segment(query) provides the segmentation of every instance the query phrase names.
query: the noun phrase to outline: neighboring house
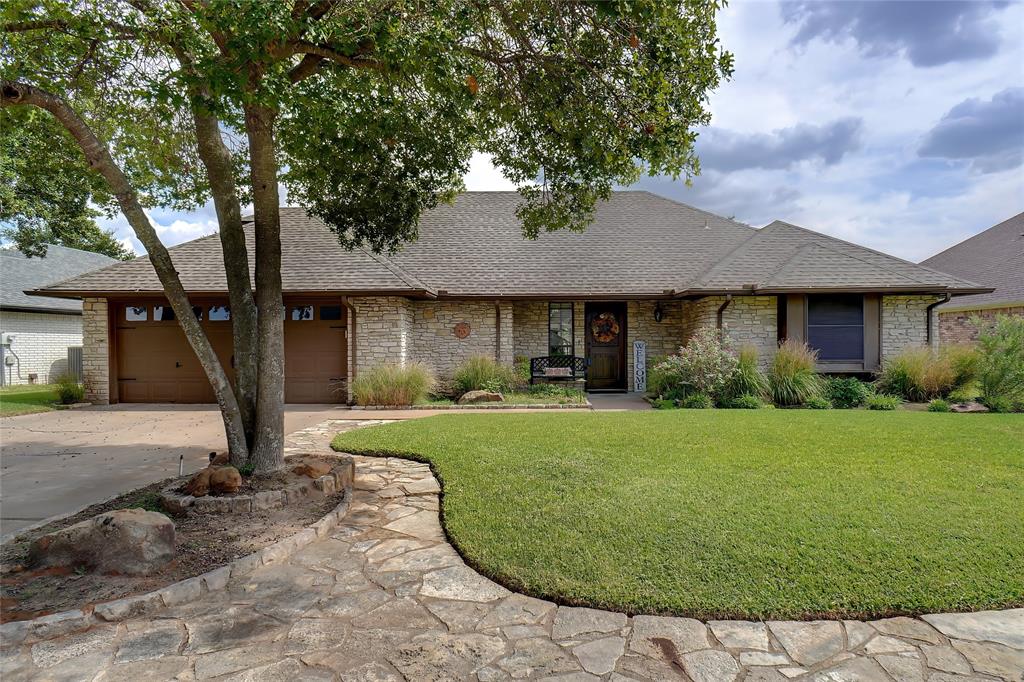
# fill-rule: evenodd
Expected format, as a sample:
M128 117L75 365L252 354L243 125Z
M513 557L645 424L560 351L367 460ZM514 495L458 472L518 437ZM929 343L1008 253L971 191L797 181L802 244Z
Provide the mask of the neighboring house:
M634 372L635 343L645 344L646 365L676 350L701 326L721 326L737 344L754 344L766 363L784 337L805 340L820 351L820 370L863 373L878 369L882 360L907 346L927 343L929 308L949 294L979 293L988 289L952 276L779 221L759 230L646 192L621 192L598 206L593 224L583 233L553 232L525 241L516 215L517 193L469 193L422 216L418 240L388 258L363 250L345 251L325 225L299 208L282 209L282 268L287 402L346 402L348 385L358 372L383 363L424 362L447 376L468 356L487 355L509 364L516 358L571 353L589 359L587 387L592 390L636 390L644 372ZM85 298L86 385L92 401L212 401L211 388L162 296L162 289L147 259L142 257L44 288L44 294ZM230 373L232 345L220 240L213 235L171 248L171 255L215 348Z
M922 265L979 283L992 288L991 292L959 297L938 307L939 337L941 343L970 343L977 339L978 331L973 319L992 320L998 315L1024 315L1024 212L986 230L923 261Z
M24 291L37 289L58 281L117 262L105 255L49 244L45 258L30 258L15 249L0 249L0 335L11 344L3 346L1 366L3 377L1 384L49 383L67 371L68 346L82 346L82 303L76 300L25 295Z

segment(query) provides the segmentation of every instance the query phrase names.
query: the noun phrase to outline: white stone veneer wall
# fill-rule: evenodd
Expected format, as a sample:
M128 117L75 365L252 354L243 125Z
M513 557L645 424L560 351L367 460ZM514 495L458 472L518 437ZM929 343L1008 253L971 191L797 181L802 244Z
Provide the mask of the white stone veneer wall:
M97 404L108 404L110 399L109 388L109 337L108 304L106 298L86 298L83 302L82 331L83 359L83 383L85 391L85 400Z
M29 383L29 374L37 374L36 383L45 384L54 381L68 369L67 358L67 347L82 345L82 316L78 314L64 314L16 311L0 311L0 331L15 336L11 349L16 356L14 365L2 368L4 375L4 382L13 385Z
M915 295L913 296L883 296L881 306L881 358L883 363L897 354L905 348L912 346L924 346L927 342L927 306L941 299L933 295ZM936 339L935 328L938 315L933 310L933 339Z
M439 376L450 377L456 368L467 359L474 356L485 356L494 358L506 364L513 363L514 347L513 309L511 304L491 301L412 301L411 308L413 313L411 331L411 355L413 359L431 366ZM461 340L455 334L455 326L460 323L469 324L469 335ZM500 316L500 349L497 335Z
M351 302L356 314L356 373L383 364L393 363L403 365L410 359L410 331L413 315L410 305L411 301L402 297L353 298Z
M778 346L777 296L733 296L732 300L723 312L723 328L735 348L750 345L756 347L759 353L760 364L764 367L768 365ZM686 319L684 323L684 338L688 340L701 327L717 327L717 309L727 300L725 296L709 296L691 302L686 309Z
M627 388L630 392L636 390L634 383L634 358L633 343L640 340L645 341L648 373L660 358L677 352L683 341L683 332L685 325L684 311L686 304L681 301L660 301L663 313L662 322L657 322L654 318L654 311L657 302L652 300L627 301L627 343L626 348Z

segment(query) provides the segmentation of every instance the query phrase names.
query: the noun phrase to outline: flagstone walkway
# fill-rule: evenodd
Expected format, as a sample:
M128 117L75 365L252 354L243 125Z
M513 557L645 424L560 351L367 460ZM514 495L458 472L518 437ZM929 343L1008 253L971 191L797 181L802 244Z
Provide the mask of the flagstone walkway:
M149 617L110 625L3 654L1 671L4 682L19 680L310 680L377 681L550 679L571 682L594 680L784 681L789 679L948 682L976 680L1020 681L1024 675L1024 609L873 621L754 622L639 616L558 605L510 592L467 567L445 539L438 517L438 485L427 466L399 459L356 458L356 489L348 516L334 535L307 547L286 561L231 580L226 591L211 594L206 602L168 609ZM378 423L335 420L292 435L290 452L324 449L333 432Z

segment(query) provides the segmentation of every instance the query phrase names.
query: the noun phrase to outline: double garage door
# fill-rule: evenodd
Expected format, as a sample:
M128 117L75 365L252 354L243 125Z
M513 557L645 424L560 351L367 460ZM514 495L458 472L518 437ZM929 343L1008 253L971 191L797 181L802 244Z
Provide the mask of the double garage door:
M170 307L164 303L133 302L115 306L115 330L116 379L120 401L148 403L211 403L215 401L212 389L198 360L187 341ZM289 403L342 403L346 401L345 385L347 369L346 309L340 303L299 301L286 304L284 310L285 382L285 401ZM225 301L197 303L193 308L230 379L234 380L234 362L230 310Z

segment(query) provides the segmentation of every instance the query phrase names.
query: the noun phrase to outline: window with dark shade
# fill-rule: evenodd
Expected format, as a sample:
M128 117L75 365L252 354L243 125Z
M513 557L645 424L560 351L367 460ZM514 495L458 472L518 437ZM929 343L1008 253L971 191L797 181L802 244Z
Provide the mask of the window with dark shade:
M818 361L845 361L862 362L864 358L864 299L862 295L809 295L807 299L807 344L819 352Z
M549 303L549 356L573 356L573 303Z
M320 319L326 321L342 320L342 306L338 305L324 305L320 307Z
M203 320L204 310L202 306L192 306L193 312L197 320Z
M154 321L172 321L176 319L173 309L169 306L154 306Z

